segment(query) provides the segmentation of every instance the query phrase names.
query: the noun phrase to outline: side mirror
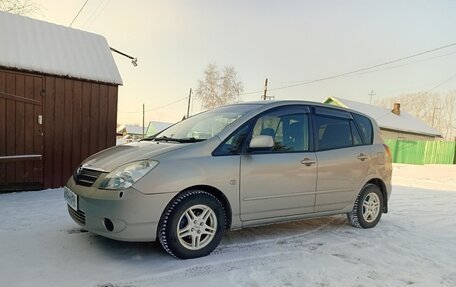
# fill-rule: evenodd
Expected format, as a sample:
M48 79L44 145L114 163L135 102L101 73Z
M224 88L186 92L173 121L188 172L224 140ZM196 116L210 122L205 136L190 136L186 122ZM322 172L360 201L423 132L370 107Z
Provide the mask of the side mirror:
M273 137L268 135L257 135L259 136L254 136L251 140L249 146L250 149L265 149L272 148L274 145Z

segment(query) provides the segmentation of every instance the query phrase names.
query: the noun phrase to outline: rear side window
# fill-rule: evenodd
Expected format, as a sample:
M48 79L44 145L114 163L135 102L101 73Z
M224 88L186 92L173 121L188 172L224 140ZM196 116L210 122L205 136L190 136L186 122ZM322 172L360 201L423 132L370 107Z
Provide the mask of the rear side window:
M366 144L372 144L373 138L373 130L371 121L366 117L358 114L352 113L353 117L357 124L360 129L361 132Z
M361 137L357 129L352 120L348 118L344 118L330 117L322 115L315 115L316 135L318 150L326 150L342 148L354 146L363 144Z

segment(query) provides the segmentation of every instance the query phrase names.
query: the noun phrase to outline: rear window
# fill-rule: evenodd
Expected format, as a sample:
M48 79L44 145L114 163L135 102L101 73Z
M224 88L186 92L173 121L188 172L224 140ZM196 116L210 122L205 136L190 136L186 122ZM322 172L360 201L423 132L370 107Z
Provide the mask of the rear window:
M352 113L353 117L355 121L360 129L363 137L366 144L372 144L373 138L373 130L371 121L366 117L358 114Z

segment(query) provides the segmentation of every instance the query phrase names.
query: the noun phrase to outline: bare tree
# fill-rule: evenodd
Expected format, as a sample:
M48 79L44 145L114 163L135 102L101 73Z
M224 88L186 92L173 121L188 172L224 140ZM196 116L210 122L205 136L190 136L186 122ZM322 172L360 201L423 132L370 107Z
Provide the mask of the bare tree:
M445 138L451 140L453 140L456 136L456 90L451 90L453 91L448 92L446 96L445 97L444 105L446 117L444 125L445 127Z
M31 0L0 0L0 11L1 11L22 15L28 15L33 14L38 11L40 10L40 6L35 2Z
M440 131L443 137L448 140L453 140L456 133L456 91L451 91L443 95L436 93L427 93L423 92L404 94L396 97L384 98L376 101L376 105L391 108L396 101L401 104L401 109L422 120L439 131Z
M238 101L239 95L243 90L242 83L237 78L237 73L233 67L225 67L220 71L215 63L210 63L204 72L204 79L198 81L198 86L195 92L196 97L200 100L203 109L212 109L219 106L231 103L234 103Z

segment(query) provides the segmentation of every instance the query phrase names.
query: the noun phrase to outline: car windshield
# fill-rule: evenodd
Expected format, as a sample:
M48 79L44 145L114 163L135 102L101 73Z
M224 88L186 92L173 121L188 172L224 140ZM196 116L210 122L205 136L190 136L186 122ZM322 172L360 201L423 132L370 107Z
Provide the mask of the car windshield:
M217 134L246 113L259 107L261 105L246 104L236 105L222 107L198 114L180 122L161 132L147 139L148 140L161 141L194 142L202 141L211 138Z

